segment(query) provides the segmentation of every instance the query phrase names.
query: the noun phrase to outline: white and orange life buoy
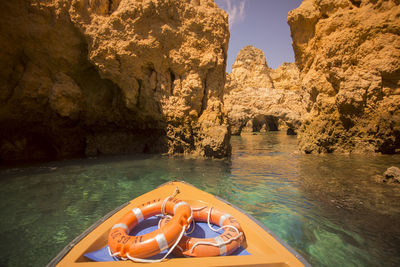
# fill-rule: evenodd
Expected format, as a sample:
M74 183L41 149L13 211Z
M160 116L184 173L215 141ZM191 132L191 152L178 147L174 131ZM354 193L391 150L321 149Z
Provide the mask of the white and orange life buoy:
M192 217L191 207L185 202L174 198L168 198L164 200L160 199L147 202L138 207L134 208L123 216L112 228L108 236L108 243L111 253L123 259L125 258L134 259L132 258L143 259L156 255L173 245L187 228L191 221ZM150 233L139 236L129 236L132 229L142 221L152 216L165 212L165 213L173 216L170 223L164 225L159 229Z
M193 221L207 222L222 227L219 229L224 229L223 233L216 237L212 238L199 238L184 236L182 238L173 252L177 256L203 257L216 256L223 256L232 254L235 250L239 248L244 239L243 231L240 225L235 218L228 214L219 210L206 207L198 209L193 209ZM169 224L168 222L172 218L164 218L160 223L161 228Z

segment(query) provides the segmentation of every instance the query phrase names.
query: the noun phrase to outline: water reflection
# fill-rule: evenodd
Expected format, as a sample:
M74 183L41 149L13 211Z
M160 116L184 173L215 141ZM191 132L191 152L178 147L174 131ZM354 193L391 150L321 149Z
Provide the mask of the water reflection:
M116 157L59 162L23 168L4 169L0 171L0 241L0 266L44 266L66 245L103 215L129 200L153 189L166 181L185 178L190 183L215 194L224 195L225 191L220 189L222 184L227 184L223 180L229 177L229 161L197 159L174 158L158 156L141 156L134 157Z
M373 265L398 266L400 262L400 230L398 226L400 222L400 186L391 186L376 183L372 177L376 174L382 174L385 169L393 165L400 166L400 157L381 155L372 156L352 155L301 155L296 152L296 138L278 133L269 133L262 135L243 135L232 139L234 150L232 161L232 178L238 185L238 193L245 198L236 202L250 211L267 226L304 255L313 265L336 266L368 266Z
M3 169L0 173L0 266L43 266L76 236L109 211L123 203L148 191L167 181L178 179L183 179L199 188L220 196L248 211L316 266L400 266L400 186L391 186L375 183L371 177L393 165L400 166L400 156L375 156L301 155L297 153L296 138L275 131L266 134L237 136L232 138L233 154L230 160L216 160L145 155L126 157L115 157L50 163L23 168Z

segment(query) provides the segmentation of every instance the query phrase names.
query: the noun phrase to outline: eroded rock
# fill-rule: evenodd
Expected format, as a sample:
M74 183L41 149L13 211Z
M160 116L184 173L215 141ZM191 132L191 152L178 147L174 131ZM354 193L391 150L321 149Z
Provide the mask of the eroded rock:
M400 11L399 1L393 0L387 1L377 0L354 1L346 0L337 1L331 0L304 0L300 7L288 13L288 20L291 30L296 61L301 73L302 85L310 94L313 105L309 118L302 126L299 136L300 149L306 153L339 152L363 153L368 152L397 153L400 147L400 23L399 17Z
M36 1L19 0L15 1L2 1L0 24L3 34L1 40L4 47L0 53L1 65L0 77L4 82L0 90L0 160L16 160L37 158L141 152L160 153L190 153L214 157L224 157L230 153L228 122L223 113L222 97L225 78L226 55L229 35L227 15L212 0L198 1L131 1L127 0L113 1L99 0L95 1L69 0Z
M299 89L298 80L298 73L292 64L285 64L277 70L271 70L268 66L264 54L261 50L251 46L245 46L239 53L232 67L232 72L227 77L225 89L224 102L226 112L228 116L232 131L232 134L237 135L242 132L274 131L279 130L285 130L290 134L294 134L301 124L303 115L307 113L308 104L309 102L308 95ZM275 76L278 86L285 89L275 89L271 74ZM286 69L289 73L284 73Z
M393 166L391 167L390 167L382 174L384 175L377 175L373 176L374 180L379 183L398 184L400 184L400 168Z
M278 89L264 88L240 88L233 90L224 98L225 106L232 129L231 130L233 135L239 135L243 130L247 132L270 131L284 130L293 133L301 126L303 116L307 111L307 106L309 102L307 95L301 93L297 91L291 91Z
M392 182L400 183L400 168L393 166L389 168L384 172L384 181L387 182L389 181Z
M230 92L231 88L235 88L239 86L243 88L249 87L258 88L274 88L272 80L270 76L270 68L269 68L263 51L259 49L249 45L240 50L232 66L232 70L229 75L229 79L230 79L227 83L226 91Z
M276 69L270 69L270 76L272 80L274 87L274 88L278 89L289 90L301 90L301 86L300 73L298 68L295 63L284 63L281 65Z

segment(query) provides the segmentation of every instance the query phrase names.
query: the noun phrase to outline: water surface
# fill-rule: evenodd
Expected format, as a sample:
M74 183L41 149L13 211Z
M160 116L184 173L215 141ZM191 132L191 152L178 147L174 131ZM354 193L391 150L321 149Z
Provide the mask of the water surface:
M202 189L226 199L249 212L305 257L313 266L400 266L400 186L376 183L371 176L382 173L390 166L400 166L400 155L391 156L329 155L297 155L296 137L277 132L266 133L232 138L233 154L230 160L214 160L148 155L113 157L66 161L16 168L0 169L0 266L44 266L69 242L102 216L119 205L152 189L165 182L176 179L182 179Z

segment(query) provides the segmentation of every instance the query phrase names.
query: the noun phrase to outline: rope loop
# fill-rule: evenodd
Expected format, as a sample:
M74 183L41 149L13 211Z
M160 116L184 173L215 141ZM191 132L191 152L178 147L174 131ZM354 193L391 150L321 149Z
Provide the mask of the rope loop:
M188 226L183 226L180 234L177 239L173 245L164 256L160 259L154 259L156 260L137 258L133 257L128 253L126 254L127 258L119 256L120 254L120 252L112 253L111 252L109 245L108 247L108 251L109 255L113 258L117 256L124 261L129 259L135 262L146 263L154 263L161 262L166 259L169 255L175 248L181 240L183 236L186 231L190 226L190 224L188 228ZM180 192L178 187L176 187L172 195L165 198L162 204L161 211L161 215L160 217L164 218L169 216L171 218L173 217L165 213L165 207L167 202L170 198L174 198L176 195L180 193ZM193 211L191 208L191 214L189 218L188 219L188 224L192 219L193 215ZM160 220L158 225L160 229Z
M238 239L239 238L244 234L238 230L235 226L230 225L226 225L221 227L217 229L215 229L211 226L210 221L212 207L211 206L208 212L208 217L207 222L208 226L212 231L217 232L221 230L226 228L230 228L234 229L237 233L238 235L218 244L217 244L210 242L200 241L195 243L190 250L190 253L193 253L194 248L199 245L209 245L217 247L222 247L220 246L228 244L231 242Z
M169 255L175 248L178 244L182 238L186 230L186 226L184 226L178 238L174 244L164 256L163 258L154 260L137 258L130 256L128 252L127 254L127 258L135 262L148 263L156 263L161 262L166 259Z

